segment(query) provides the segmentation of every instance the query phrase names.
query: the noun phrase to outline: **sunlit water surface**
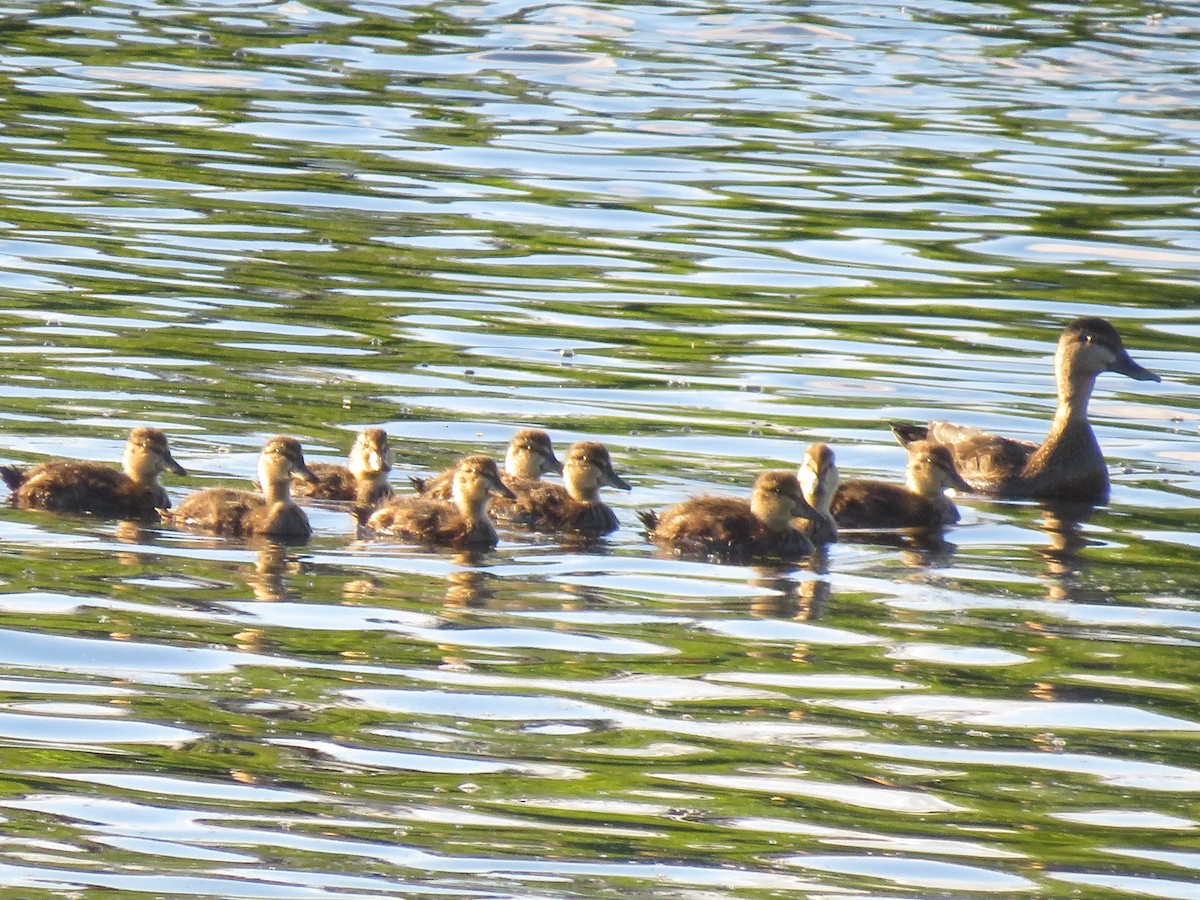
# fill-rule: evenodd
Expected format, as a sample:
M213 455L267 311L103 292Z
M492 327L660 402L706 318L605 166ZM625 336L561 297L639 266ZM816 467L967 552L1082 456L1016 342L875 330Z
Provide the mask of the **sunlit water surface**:
M14 510L0 510L1 886L11 896L387 897L1200 896L1200 574L1199 365L1200 10L1192 4L834 3L816 5L194 0L15 3L0 12L0 292L0 458L21 464L59 455L116 461L131 425L160 425L193 477L168 479L172 495L249 478L263 437L282 431L301 438L311 459L340 459L360 426L384 424L399 450L398 485L471 451L499 452L518 426L547 427L560 448L584 436L604 440L635 490L612 498L622 529L587 548L511 531L482 561L359 539L344 511L310 505L315 539L291 549ZM939 540L843 542L799 568L755 569L672 559L645 543L634 512L703 491L744 492L758 469L796 466L808 442L831 442L845 474L900 479L904 458L882 421L940 415L1038 439L1054 406L1050 358L1062 322L1081 314L1109 316L1162 385L1103 375L1091 411L1114 474L1112 505L1076 522L1027 504L964 500L964 522Z

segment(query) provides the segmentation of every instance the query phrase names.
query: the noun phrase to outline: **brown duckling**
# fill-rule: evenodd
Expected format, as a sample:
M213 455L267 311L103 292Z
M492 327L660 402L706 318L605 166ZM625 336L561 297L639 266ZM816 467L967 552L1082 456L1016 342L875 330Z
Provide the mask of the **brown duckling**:
M41 463L25 471L13 466L0 466L0 476L12 492L10 499L14 506L58 512L88 514L108 518L144 519L156 517L156 510L170 507L170 501L158 478L163 471L186 476L186 471L172 457L165 433L155 428L132 428L125 447L121 471L100 463L77 461L53 461Z
M264 444L258 462L258 481L263 493L225 488L205 489L186 498L176 511L163 513L164 522L196 530L231 536L259 535L287 539L306 539L312 534L306 513L291 498L291 480L297 474L311 483L318 479L305 463L301 446L294 438L276 435Z
M515 491L541 479L544 474L560 474L563 470L563 464L556 458L550 437L545 431L534 429L525 429L514 435L506 451L503 480L510 489ZM450 500L455 469L449 469L431 478L410 477L410 481L419 494L429 499Z
M804 498L798 478L789 472L767 471L757 478L749 500L712 496L702 496L687 500L659 514L644 510L638 512L651 540L686 555L710 556L729 561L744 561L760 558L794 559L813 553L814 545L808 536L794 525L795 518L813 519L817 514Z
M365 522L366 527L377 532L385 532L413 542L457 549L490 549L497 544L497 533L487 514L489 493L511 498L513 494L503 483L499 469L490 457L477 455L462 459L454 471L451 500L434 500L421 495L396 498L373 512ZM369 513L363 509L360 519Z
M819 443L808 447L797 475L805 499L815 512L815 516L799 523L799 527L806 532L814 543L829 543L837 540L837 523L831 511L831 505L839 487L839 474L832 449L827 444Z
M609 452L603 444L592 441L581 441L572 445L562 466L563 484L559 485L538 481L523 480L513 485L514 499L500 501L493 505L493 513L497 518L545 531L575 532L590 535L603 535L615 530L619 524L615 513L599 499L599 488L606 486L628 491L632 487L615 472Z
M348 466L326 463L314 463L308 467L318 480L313 484L298 477L294 479L292 488L295 495L328 500L353 501L373 507L391 498L394 493L387 477L395 461L386 432L380 428L365 428L358 434L349 454Z
M1088 419L1088 404L1098 374L1109 370L1140 381L1161 381L1159 376L1136 363L1127 352L1117 330L1103 318L1084 317L1067 324L1059 339L1055 359L1058 406L1047 436L1041 445L995 435L971 427L936 421L926 426L896 423L891 426L902 445L925 440L948 447L958 471L975 491L1005 498L1053 499L1095 504L1108 502L1109 478L1104 458Z
M860 529L915 528L937 529L956 523L959 519L958 508L944 493L951 488L969 493L970 487L955 470L953 458L948 448L928 442L914 442L907 446L909 456L906 471L906 485L863 479L844 480L837 489L831 504L831 510L838 527Z

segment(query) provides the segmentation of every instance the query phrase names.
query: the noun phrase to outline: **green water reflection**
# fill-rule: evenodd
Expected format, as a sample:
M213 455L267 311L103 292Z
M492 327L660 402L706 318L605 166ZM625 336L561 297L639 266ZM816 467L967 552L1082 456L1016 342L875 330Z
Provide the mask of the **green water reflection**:
M0 461L24 463L59 455L116 461L130 426L162 426L192 477L169 481L172 498L213 483L246 484L266 435L295 434L311 459L339 460L362 425L386 426L400 457L393 480L439 470L464 451L500 452L518 426L547 427L560 447L585 437L605 441L636 490L611 499L623 527L584 549L548 537L506 531L496 553L472 560L360 539L344 509L312 504L313 541L287 549L17 510L0 514L2 885L15 895L306 896L656 897L893 896L1196 894L1196 636L1200 629L1198 425L1195 11L1183 4L842 6L416 5L374 0L273 4L123 2L44 5L1 12ZM1114 476L1112 505L1075 519L1027 504L965 499L963 524L934 541L844 541L796 569L726 567L671 558L644 542L633 511L704 491L744 491L760 468L797 465L807 443L829 441L847 473L899 480L905 458L882 422L939 415L1038 440L1054 408L1050 358L1061 323L1081 314L1109 317L1161 386L1102 376L1091 413Z

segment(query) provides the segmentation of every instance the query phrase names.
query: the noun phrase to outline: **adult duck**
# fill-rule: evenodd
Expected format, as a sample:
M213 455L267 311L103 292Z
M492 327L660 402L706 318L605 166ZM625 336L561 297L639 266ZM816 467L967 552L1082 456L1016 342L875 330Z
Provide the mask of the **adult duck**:
M1055 500L1095 504L1107 502L1110 482L1104 458L1088 419L1088 404L1098 375L1109 370L1140 381L1161 381L1160 377L1132 360L1115 328L1103 318L1084 317L1067 324L1060 337L1055 358L1058 405L1047 436L1041 445L987 433L972 427L937 421L924 425L892 423L892 429L903 446L925 440L947 448L960 475L975 491L998 497Z
M187 497L176 510L162 512L164 522L194 530L233 536L263 536L281 539L306 540L311 534L311 528L305 513L291 498L291 483L294 475L298 475L311 483L316 481L316 476L305 463L300 443L291 437L276 436L266 442L261 451L258 463L258 481L262 493L226 488L213 488L202 490Z
M659 514L648 510L637 512L650 539L683 555L711 557L730 562L743 562L759 559L797 559L813 552L814 545L807 535L794 525L797 518L813 519L817 514L805 499L798 478L790 472L771 471L758 475L749 499L709 496L691 498Z
M361 511L359 520L371 531L390 534L405 540L432 546L474 550L493 548L497 542L497 533L487 513L489 498L493 493L503 497L513 497L512 492L504 485L498 466L490 457L477 455L464 458L456 467L452 481L451 500L440 500L419 496L398 497L373 512Z
M158 509L169 508L170 501L158 478L163 471L185 476L187 471L172 458L166 435L156 428L139 427L131 430L125 446L121 471L101 463L64 460L43 462L25 471L13 466L0 466L0 476L12 492L10 499L14 506L65 513L88 514L106 518L138 519L155 518Z

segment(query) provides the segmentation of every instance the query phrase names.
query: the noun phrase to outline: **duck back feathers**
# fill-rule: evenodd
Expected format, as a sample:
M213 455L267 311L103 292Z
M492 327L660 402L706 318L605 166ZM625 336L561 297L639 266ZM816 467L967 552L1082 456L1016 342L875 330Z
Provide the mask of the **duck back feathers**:
M172 458L166 435L158 429L141 427L132 429L125 445L121 471L100 463L68 460L44 462L26 470L11 466L0 466L0 475L11 491L10 502L15 506L64 513L88 514L108 518L153 519L157 510L171 506L168 496L158 480L159 473L167 471L183 475L187 472Z

